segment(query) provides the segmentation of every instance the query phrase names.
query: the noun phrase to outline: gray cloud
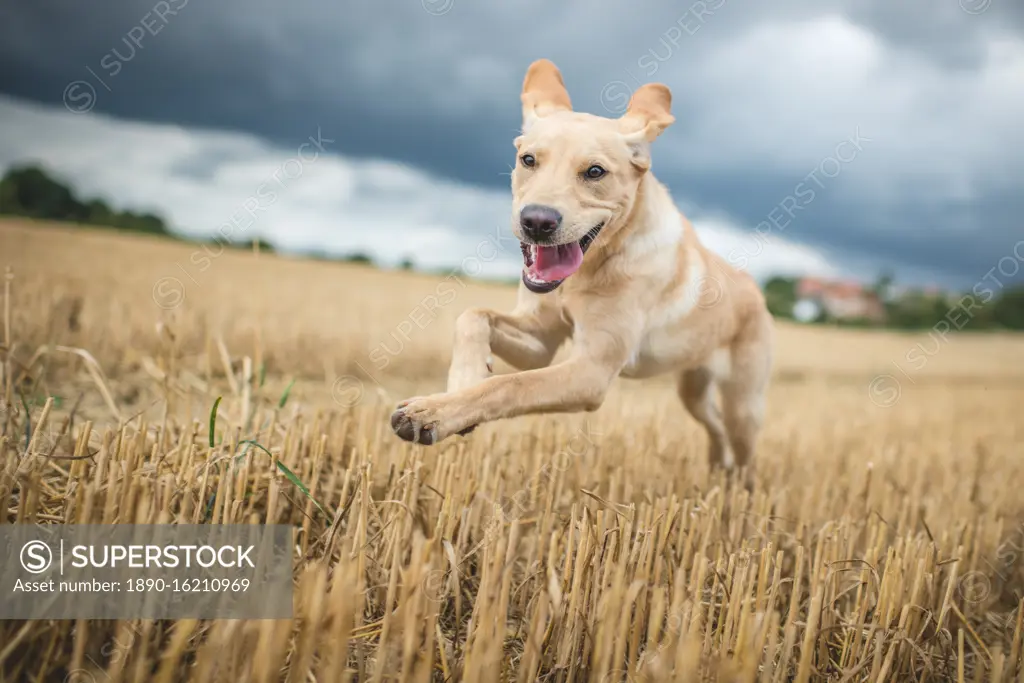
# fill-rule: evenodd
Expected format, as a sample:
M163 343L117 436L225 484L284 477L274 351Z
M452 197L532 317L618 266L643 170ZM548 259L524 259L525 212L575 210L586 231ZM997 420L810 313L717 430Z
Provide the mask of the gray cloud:
M785 229L786 238L813 245L836 261L849 259L870 268L888 265L962 285L983 274L1021 231L1024 133L1015 122L1024 117L1024 92L1017 74L1024 64L1024 10L1008 0L912 0L898 6L879 0L754 2L750 0L706 0L689 5L658 1L640 9L622 2L472 3L467 0L417 0L335 4L323 0L198 3L184 0L82 6L47 1L0 9L0 91L59 106L69 83L81 79L96 89L95 111L135 119L247 132L290 147L319 125L337 141L338 151L352 158L385 158L415 166L431 175L489 188L506 187L512 140L519 126L518 90L528 62L543 55L560 65L577 108L610 115L638 83L659 79L673 89L677 124L656 144L655 173L697 214L726 215L752 231L857 129L872 141L821 188Z

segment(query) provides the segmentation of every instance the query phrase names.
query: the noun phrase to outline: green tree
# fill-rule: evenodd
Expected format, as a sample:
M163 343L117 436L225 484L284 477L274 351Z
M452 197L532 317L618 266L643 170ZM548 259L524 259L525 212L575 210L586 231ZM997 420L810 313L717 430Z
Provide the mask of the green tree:
M275 253L275 250L272 244L260 237L256 242L260 253Z
M152 213L120 212L113 209L101 199L79 200L72 189L50 176L42 167L33 165L11 167L0 181L0 214L16 215L42 220L82 223L111 227L154 235L170 235L166 225L162 218Z
M992 304L992 318L994 323L1003 328L1014 330L1024 330L1024 284L1005 290Z
M883 302L887 301L890 297L890 291L895 281L895 277L893 272L887 268L880 273L871 289L879 298Z
M116 214L103 200L95 199L87 203L87 218L85 222L96 225L111 225L115 222Z
M80 220L88 215L87 208L79 202L69 188L49 177L40 167L33 166L11 168L0 182L0 212L42 219L61 220Z
M342 259L347 262L362 264L373 265L373 259L367 254L359 252L355 252L347 255Z
M776 276L769 279L765 284L763 289L767 306L770 312L776 317L792 318L793 307L797 300L796 289L796 279Z

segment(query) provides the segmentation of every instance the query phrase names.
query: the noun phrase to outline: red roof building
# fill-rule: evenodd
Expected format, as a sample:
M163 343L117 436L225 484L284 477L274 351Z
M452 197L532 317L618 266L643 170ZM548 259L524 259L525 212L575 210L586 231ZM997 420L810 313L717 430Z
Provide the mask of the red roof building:
M812 277L804 277L797 282L796 293L798 301L811 301L832 318L842 320L861 319L882 322L885 318L885 309L877 294L855 281L833 281Z

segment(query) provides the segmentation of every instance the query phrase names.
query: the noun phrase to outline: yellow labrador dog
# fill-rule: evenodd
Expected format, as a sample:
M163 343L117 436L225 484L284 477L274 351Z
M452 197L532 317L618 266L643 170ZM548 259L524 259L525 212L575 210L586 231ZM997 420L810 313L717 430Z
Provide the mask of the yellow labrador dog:
M764 409L772 355L772 320L756 282L706 249L661 183L651 173L650 145L673 121L670 90L662 84L648 84L635 91L622 118L610 119L573 111L560 73L552 62L542 59L529 66L522 89L523 134L515 140L518 161L512 174L512 231L521 242L524 264L516 309L507 314L485 309L469 309L458 317L447 392L401 401L390 422L400 438L427 446L486 422L533 413L592 411L600 407L615 376L640 378L668 372L679 373L679 394L687 410L708 430L711 465L744 466L751 463ZM492 353L523 371L492 377ZM549 365L565 340L572 339L571 354L561 363ZM721 396L722 411L716 406L716 387Z

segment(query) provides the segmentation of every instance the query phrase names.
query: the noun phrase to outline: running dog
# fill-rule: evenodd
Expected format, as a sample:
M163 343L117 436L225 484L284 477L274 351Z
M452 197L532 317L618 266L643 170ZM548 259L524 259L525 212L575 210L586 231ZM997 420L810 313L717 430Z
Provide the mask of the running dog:
M663 84L646 84L635 91L624 114L616 120L573 111L560 72L551 61L541 59L529 66L522 88L522 135L514 140L518 160L512 174L512 231L520 241L524 262L517 306L510 314L474 307L458 317L446 392L403 400L391 417L392 429L404 440L430 446L454 434L468 434L477 424L529 414L597 410L615 377L642 378L669 372L678 373L678 393L686 409L707 430L711 466L751 467L771 370L773 322L756 281L706 249L663 185L651 173L650 145L673 121L670 90ZM492 353L522 371L492 377ZM550 365L559 347L571 338L571 351L565 361Z

